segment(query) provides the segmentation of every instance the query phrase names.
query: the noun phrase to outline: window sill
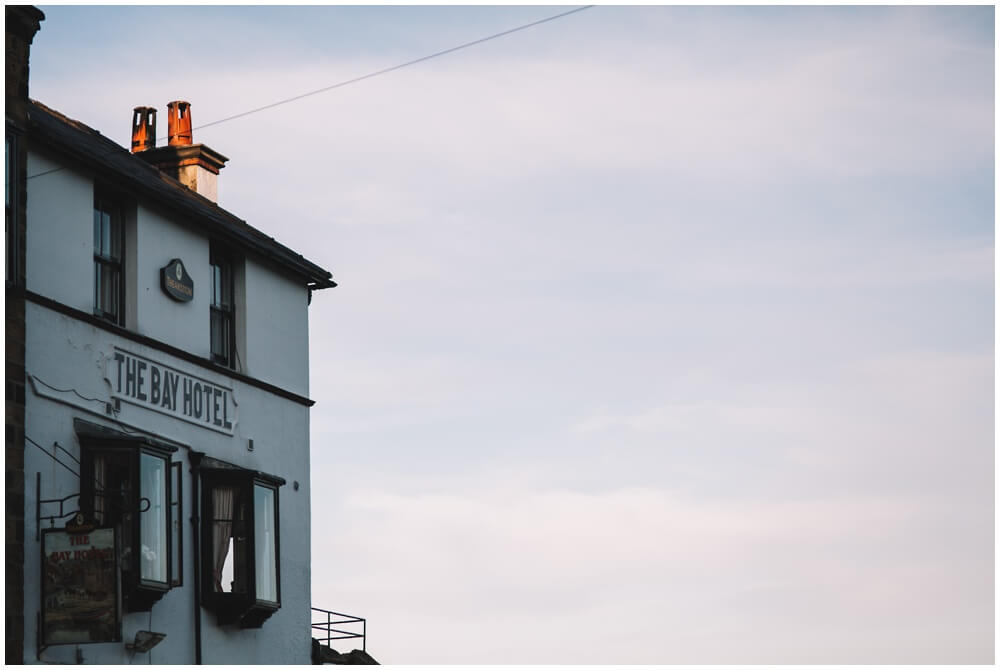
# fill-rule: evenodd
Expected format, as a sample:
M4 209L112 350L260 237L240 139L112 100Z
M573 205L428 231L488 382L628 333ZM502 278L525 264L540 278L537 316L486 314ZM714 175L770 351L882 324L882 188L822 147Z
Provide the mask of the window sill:
M219 625L237 625L241 628L260 628L266 620L280 608L278 604L255 601L246 594L238 593L213 593L209 599L204 603L207 608L214 611Z
M153 605L161 599L171 588L168 584L159 585L147 584L143 584L135 587L131 592L126 594L124 610L128 612L146 612L151 611Z

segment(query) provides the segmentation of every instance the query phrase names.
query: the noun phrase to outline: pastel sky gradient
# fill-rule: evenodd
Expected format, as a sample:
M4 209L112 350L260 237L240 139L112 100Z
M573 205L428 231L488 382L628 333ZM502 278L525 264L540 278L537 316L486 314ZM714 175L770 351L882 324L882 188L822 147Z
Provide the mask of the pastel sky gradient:
M315 295L310 312L312 417L313 605L369 618L369 651L383 663L992 663L994 659L994 9L990 7L598 7L486 44L198 132L194 137L231 158L219 181L221 205L333 272L340 287ZM128 145L131 107L188 99L196 126L561 12L568 7L42 7L47 16L32 48L30 95Z

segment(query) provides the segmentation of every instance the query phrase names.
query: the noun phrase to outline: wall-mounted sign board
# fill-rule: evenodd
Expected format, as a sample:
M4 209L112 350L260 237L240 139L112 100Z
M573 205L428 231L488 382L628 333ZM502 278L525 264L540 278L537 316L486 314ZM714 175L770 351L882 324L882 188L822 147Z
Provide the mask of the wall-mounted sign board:
M173 259L164 267L160 269L161 288L165 294L177 301L188 302L193 299L193 293L194 283L180 259Z
M118 560L115 529L101 528L82 533L74 533L63 530L43 530L41 609L42 614L41 645L92 643L120 641Z

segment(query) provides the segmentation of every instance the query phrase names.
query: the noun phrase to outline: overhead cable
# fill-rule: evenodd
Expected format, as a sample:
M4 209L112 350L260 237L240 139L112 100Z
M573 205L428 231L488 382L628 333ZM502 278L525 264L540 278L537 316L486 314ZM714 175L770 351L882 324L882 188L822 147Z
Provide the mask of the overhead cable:
M194 127L192 131L209 127L240 118L295 101L369 79L470 47L539 25L548 22L556 20L594 7L594 5L587 5L564 12L469 42L386 68L279 101L214 121Z
M596 5L586 5L516 27L396 65L288 98L246 111L193 127L191 131L207 128L319 94L382 75L483 43L571 15L594 7ZM63 170L62 166L27 176L26 179L31 179ZM160 137L159 142L169 137ZM120 148L116 145L116 151Z

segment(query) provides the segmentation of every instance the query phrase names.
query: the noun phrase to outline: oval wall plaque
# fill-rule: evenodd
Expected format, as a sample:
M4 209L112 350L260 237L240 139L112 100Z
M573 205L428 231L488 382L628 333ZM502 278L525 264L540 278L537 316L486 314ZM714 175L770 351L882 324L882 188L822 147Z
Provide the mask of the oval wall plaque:
M193 280L187 272L180 259L173 259L164 267L160 269L161 281L161 287L164 293L176 301L187 302L193 300Z

